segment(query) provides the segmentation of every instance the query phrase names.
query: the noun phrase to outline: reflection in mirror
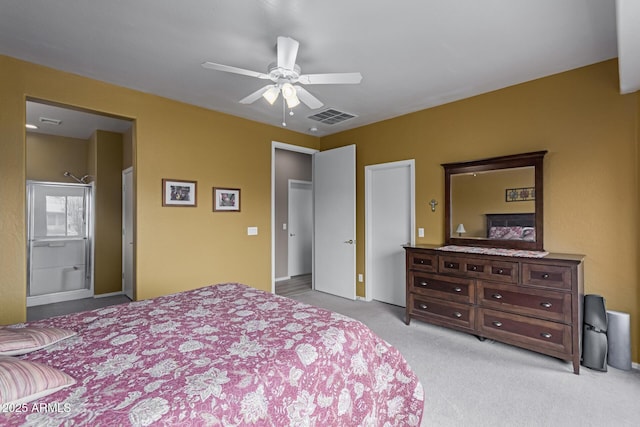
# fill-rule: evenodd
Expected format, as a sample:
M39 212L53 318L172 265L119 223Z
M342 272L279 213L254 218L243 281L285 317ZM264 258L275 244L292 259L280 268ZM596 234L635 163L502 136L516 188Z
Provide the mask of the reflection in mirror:
M536 250L543 250L543 198L542 174L543 158L547 151L506 156L467 162L443 164L445 171L445 244L452 245L486 246L493 247Z
M535 240L535 236L530 232L533 225L529 223L527 218L535 214L535 169L530 167L464 173L451 176L451 215L455 236L469 238L496 238L516 240ZM516 220L519 216L512 216L511 224L505 222L497 224L497 217L486 216L493 214L508 214L530 214L522 216L523 222L519 224ZM465 231L459 232L459 227Z

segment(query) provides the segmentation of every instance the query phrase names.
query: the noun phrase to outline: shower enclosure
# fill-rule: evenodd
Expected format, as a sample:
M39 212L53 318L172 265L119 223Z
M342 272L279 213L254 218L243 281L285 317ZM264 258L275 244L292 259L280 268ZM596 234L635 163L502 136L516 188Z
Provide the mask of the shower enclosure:
M27 306L32 306L89 297L93 296L92 264L93 244L92 198L93 185L27 181L28 257Z

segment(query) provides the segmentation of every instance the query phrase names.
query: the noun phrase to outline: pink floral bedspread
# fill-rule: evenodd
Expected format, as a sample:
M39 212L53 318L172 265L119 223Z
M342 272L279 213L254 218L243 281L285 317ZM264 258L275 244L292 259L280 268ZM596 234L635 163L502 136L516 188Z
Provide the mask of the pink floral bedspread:
M419 426L423 409L423 389L417 378L399 352L359 322L344 316L238 284L221 284L158 298L43 320L29 325L47 325L77 330L79 335L23 357L62 370L77 380L77 384L38 400L65 410L49 412L0 413L0 425L55 426L64 425L117 426L177 425L340 426Z

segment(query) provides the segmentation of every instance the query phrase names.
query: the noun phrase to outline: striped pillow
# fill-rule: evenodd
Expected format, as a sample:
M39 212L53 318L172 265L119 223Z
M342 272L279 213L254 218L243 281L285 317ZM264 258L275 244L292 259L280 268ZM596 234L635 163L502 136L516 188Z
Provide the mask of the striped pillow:
M25 354L48 346L77 334L76 332L64 329L49 327L27 327L23 328L0 328L0 355L11 356Z
M19 405L46 396L71 385L75 384L75 380L66 374L58 370L39 363L19 359L7 356L0 356L0 404L10 404Z

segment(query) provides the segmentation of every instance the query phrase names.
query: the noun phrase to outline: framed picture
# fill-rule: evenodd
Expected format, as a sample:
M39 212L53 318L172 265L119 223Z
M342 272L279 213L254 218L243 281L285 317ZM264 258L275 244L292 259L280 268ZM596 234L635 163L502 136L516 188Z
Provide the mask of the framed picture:
M162 179L162 185L163 195L162 206L167 206L169 207L176 206L197 207L197 181L191 181L171 179Z
M527 201L531 201L535 200L535 187L527 187L525 188L513 188L505 190L505 202Z
M240 212L240 189L226 188L213 187L213 211L227 211Z

